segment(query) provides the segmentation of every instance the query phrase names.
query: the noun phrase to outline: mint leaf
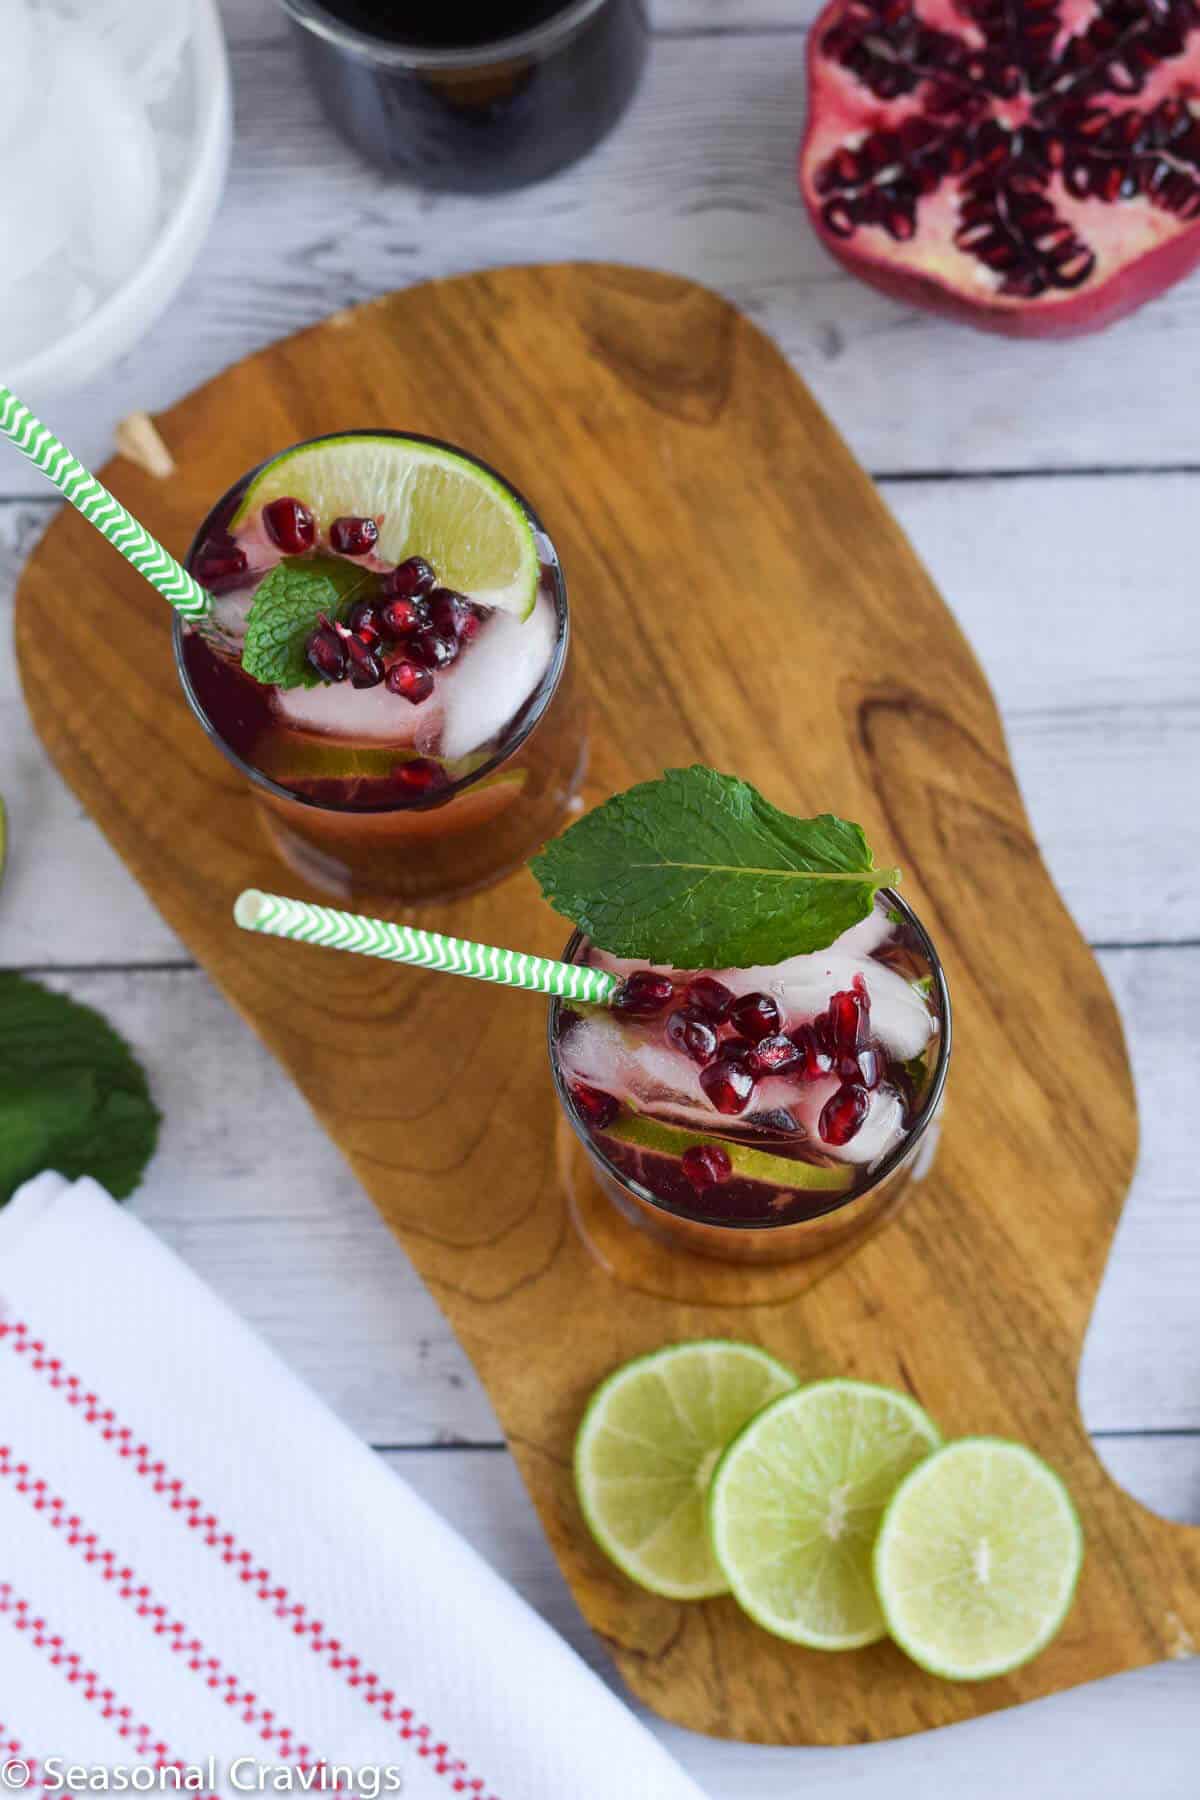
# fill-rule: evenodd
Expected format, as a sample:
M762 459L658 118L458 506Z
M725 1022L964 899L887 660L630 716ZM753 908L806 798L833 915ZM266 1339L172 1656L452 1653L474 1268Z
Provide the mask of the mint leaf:
M157 1142L160 1116L151 1099L145 1074L122 1038L94 1011L19 975L0 972L0 1207L23 1181L50 1167L71 1179L90 1174L118 1198L125 1198L137 1185Z
M322 612L332 618L344 612L376 582L373 572L338 556L319 555L303 557L286 557L258 584L249 609L241 666L255 681L284 688L319 686L320 678L306 660L306 642L318 625Z
M681 969L750 966L824 948L870 911L876 889L900 878L896 869L876 870L862 828L827 813L811 819L794 818L771 805L748 783L701 766L669 771L608 800L551 842L530 865L549 903L583 929L597 945L615 955L665 963Z

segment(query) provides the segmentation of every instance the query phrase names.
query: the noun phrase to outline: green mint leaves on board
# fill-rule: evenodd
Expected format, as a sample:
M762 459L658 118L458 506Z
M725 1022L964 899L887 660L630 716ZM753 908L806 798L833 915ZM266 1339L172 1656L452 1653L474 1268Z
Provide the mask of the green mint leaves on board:
M870 912L876 890L899 880L898 869L876 869L862 828L829 814L803 820L781 812L745 781L699 766L673 770L615 796L572 825L530 864L548 902L611 954L691 969L771 965L793 955L821 950Z
M373 573L341 557L319 554L305 557L286 557L265 576L255 591L248 614L242 661L245 672L261 683L287 689L320 685L320 678L306 659L306 646L322 615L339 618L374 581Z
M26 1179L51 1168L71 1179L90 1174L118 1199L127 1197L136 1187L157 1143L160 1116L151 1098L145 1074L124 1041L97 1012L20 975L0 971L0 1207Z

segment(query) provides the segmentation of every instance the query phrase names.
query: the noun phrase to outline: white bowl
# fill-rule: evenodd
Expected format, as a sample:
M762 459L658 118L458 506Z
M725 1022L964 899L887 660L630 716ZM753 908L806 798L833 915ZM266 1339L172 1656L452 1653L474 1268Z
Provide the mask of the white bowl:
M72 330L3 372L4 379L16 392L56 393L79 387L134 347L176 296L197 258L219 204L229 164L232 139L232 102L228 61L216 0L194 0L196 18L189 47L196 111L189 162L178 192L138 270Z

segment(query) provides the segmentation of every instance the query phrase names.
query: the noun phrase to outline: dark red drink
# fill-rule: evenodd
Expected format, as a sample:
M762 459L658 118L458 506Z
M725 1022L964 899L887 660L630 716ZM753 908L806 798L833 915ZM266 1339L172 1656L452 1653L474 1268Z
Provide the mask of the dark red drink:
M950 1044L949 998L937 954L914 914L889 890L880 890L872 913L826 949L765 968L686 972L620 962L575 937L567 956L595 963L624 978L625 988L611 1007L578 1008L555 1002L551 1017L551 1059L560 1099L606 1193L629 1218L677 1246L732 1260L778 1261L813 1253L856 1235L894 1206L900 1190L932 1151Z
M350 434L343 440L314 440L244 476L218 503L197 534L187 566L215 596L214 616L203 628L176 625L177 662L188 698L209 735L248 777L277 850L305 877L342 897L361 891L412 899L469 891L517 867L555 828L580 778L584 723L567 667L568 625L565 585L553 547L520 497L472 459L451 453L482 472L532 526L538 561L526 617L478 603L443 584L437 565L413 551L391 561L387 510L375 508L372 495L330 517L293 496L276 495L259 508L253 496L272 491L271 470L314 448L353 442L438 445L393 434ZM305 642L304 686L256 680L242 664L258 586L281 565L332 571L347 592L336 615L315 620Z

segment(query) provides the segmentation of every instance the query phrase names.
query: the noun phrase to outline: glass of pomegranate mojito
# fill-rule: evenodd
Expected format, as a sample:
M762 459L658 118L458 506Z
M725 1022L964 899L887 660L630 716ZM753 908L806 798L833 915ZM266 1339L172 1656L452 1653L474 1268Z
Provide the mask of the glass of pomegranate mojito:
M240 478L204 519L188 555L188 569L216 596L213 616L198 626L175 621L175 654L185 693L205 732L249 781L268 835L285 862L313 884L343 899L355 891L412 900L450 896L486 885L520 865L556 827L580 780L585 746L584 718L568 665L569 623L565 582L553 544L523 496L479 460L436 440L388 432L354 432L298 444Z
M553 1001L549 1021L550 1058L557 1097L602 1189L627 1218L673 1246L732 1261L784 1263L849 1241L894 1210L909 1182L923 1174L934 1151L951 1046L951 1015L947 983L937 952L916 914L891 888L867 885L859 913L823 947L743 966L676 967L663 958L671 928L655 916L657 960L610 954L577 929L564 959L604 968L622 983L607 1007ZM659 834L638 855L703 863L707 852L665 841L666 814ZM559 904L544 875L554 843L534 865L553 904ZM681 832L703 817L694 794ZM773 924L774 942L786 946L786 920ZM564 845L589 822L585 818L556 843ZM807 946L813 935L798 925L796 941ZM613 858L613 832L599 848ZM560 905L578 920L590 910ZM812 879L849 880L831 870ZM824 821L788 821L804 828Z

